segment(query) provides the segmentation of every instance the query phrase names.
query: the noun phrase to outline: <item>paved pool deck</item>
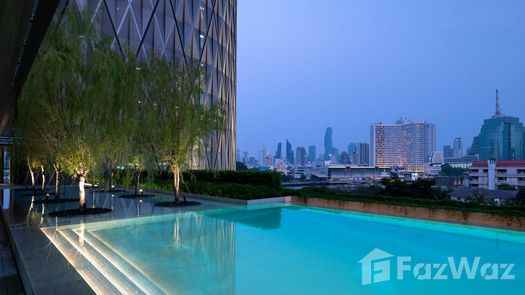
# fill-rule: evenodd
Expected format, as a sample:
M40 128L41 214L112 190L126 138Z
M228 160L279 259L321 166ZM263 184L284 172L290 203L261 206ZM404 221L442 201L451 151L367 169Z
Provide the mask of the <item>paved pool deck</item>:
M113 212L103 214L78 217L50 217L49 213L57 210L74 208L78 208L78 202L42 205L32 202L46 197L34 195L29 191L19 187L0 187L0 200L2 204L1 217L7 231L0 231L2 251L2 266L0 276L0 294L5 294L4 290L9 290L8 294L45 294L73 294L77 295L94 294L92 289L70 263L80 255L74 252L74 257L66 258L55 246L43 232L41 228L51 228L65 225L144 217L190 211L197 211L237 206L242 205L211 200L199 199L193 196L188 199L200 201L201 205L189 207L167 208L154 206L158 202L172 200L173 196L158 194L153 198L144 198L132 199L118 198L118 193L103 193L92 190L87 190L87 207L95 207L112 208ZM65 187L65 197L74 198L78 195L78 187ZM9 247L13 250L14 256L10 255L11 251ZM4 252L4 247L9 250Z

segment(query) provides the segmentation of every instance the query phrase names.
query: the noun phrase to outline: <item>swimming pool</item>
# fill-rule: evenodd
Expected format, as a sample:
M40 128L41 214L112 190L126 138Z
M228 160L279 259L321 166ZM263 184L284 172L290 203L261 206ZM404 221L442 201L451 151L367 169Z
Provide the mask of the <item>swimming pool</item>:
M123 293L178 294L453 294L493 294L503 291L507 294L522 294L525 283L524 277L525 255L525 233L448 224L283 204L271 204L190 212L121 220L52 227L42 229L97 293L119 292Z

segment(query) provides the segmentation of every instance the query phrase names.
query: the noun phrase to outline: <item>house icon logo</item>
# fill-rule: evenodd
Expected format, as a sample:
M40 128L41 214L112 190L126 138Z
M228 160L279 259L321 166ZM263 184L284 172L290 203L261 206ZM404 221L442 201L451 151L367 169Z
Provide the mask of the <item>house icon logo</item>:
M387 281L391 280L391 259L394 255L381 250L382 249L375 248L358 262L361 266L362 285L367 285L380 282Z

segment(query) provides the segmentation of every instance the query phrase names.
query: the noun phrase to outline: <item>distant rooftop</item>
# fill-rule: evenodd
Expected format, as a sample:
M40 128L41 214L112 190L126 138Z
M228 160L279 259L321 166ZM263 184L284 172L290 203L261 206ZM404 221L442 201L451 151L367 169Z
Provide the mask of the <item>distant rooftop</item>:
M496 161L496 167L525 167L525 160L502 160L500 161ZM488 165L487 161L477 161L472 164L473 169L474 168L483 168L488 167Z

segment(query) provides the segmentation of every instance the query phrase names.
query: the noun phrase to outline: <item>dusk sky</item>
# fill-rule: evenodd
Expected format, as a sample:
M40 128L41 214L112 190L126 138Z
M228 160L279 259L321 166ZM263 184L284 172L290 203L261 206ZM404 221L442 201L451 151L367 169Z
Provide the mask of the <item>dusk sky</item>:
M237 148L254 156L265 146L273 153L277 143L288 138L294 147L316 144L318 153L322 152L324 130L328 126L334 127L334 146L345 151L349 142L369 142L369 125L375 122L392 123L400 117L437 123L438 150L445 144L451 144L454 137L464 137L465 148L471 145L473 136L479 133L483 120L493 115L495 106L495 89L500 88L500 102L504 113L525 119L525 0L446 0L442 1L404 0L238 0L238 88L237 95Z

